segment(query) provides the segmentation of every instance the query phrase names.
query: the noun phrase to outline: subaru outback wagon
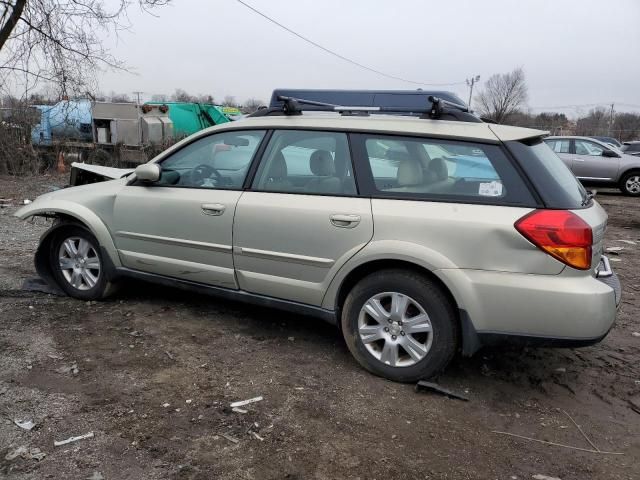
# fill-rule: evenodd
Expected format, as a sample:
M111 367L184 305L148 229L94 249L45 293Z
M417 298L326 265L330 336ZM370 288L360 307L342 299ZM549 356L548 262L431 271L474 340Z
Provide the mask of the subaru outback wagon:
M602 339L613 325L619 300L619 284L602 252L607 215L542 139L546 132L484 123L381 115L308 114L267 115L212 127L180 142L123 179L65 189L43 195L15 214L23 219L35 215L56 217L53 227L43 235L34 260L39 274L74 298L89 300L106 297L121 278L131 277L320 317L338 325L354 358L367 370L395 381L413 381L440 373L458 351L470 356L482 346L503 342L563 346L590 345Z

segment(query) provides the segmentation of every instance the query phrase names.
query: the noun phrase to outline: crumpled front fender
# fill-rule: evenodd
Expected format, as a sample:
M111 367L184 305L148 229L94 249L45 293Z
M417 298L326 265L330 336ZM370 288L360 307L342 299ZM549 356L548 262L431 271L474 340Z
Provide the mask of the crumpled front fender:
M14 215L19 218L24 220L33 216L52 216L65 215L75 219L86 226L93 234L98 241L104 252L108 254L114 267L119 267L121 264L113 239L108 229L102 220L93 211L86 207L77 203L66 200L47 199L45 195L40 197L30 204L19 209Z

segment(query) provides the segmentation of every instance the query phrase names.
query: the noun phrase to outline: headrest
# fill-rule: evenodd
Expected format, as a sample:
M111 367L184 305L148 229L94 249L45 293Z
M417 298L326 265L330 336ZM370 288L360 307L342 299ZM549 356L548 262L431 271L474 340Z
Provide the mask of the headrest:
M269 173L267 177L271 179L278 179L287 177L287 165L284 157L282 152L278 152L275 156L272 161L269 169Z
M408 159L400 162L397 173L397 182L398 186L408 186L423 184L423 170L418 160Z
M324 150L317 150L312 153L310 160L310 168L313 174L317 176L333 176L335 173L335 168L332 156L328 151Z
M441 158L434 158L429 162L427 169L427 175L430 181L440 181L447 180L449 176L447 166L445 160Z

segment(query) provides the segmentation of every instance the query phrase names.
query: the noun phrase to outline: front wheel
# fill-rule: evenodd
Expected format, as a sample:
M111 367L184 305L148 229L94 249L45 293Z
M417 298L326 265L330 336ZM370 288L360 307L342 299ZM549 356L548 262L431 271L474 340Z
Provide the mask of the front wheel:
M623 193L630 196L640 196L640 172L631 172L625 175L624 175L620 183L620 188Z
M454 308L440 287L427 278L417 273L401 270L384 270L370 275L359 282L348 295L343 308L342 327L347 346L358 362L372 373L398 382L411 382L435 376L443 370L452 359L457 349L459 333Z
M51 246L50 255L50 265L53 275L61 289L70 296L76 298L84 300L94 300L103 298L110 292L111 284L107 281L105 269L98 242L94 235L84 228L76 226L68 226L57 232Z

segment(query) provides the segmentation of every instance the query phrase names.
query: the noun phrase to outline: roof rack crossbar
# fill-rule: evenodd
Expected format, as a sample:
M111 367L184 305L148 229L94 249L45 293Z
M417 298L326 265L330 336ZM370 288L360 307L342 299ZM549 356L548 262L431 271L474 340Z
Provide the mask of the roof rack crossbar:
M432 95L427 98L431 104L422 108L394 106L351 106L341 105L280 95L276 98L282 102L282 107L273 107L264 112L260 112L259 116L272 114L301 115L303 111L313 111L336 112L348 115L366 115L371 112L404 114L420 116L420 118L439 119L444 116L458 120L472 122L483 122L472 114L467 106L445 100Z

